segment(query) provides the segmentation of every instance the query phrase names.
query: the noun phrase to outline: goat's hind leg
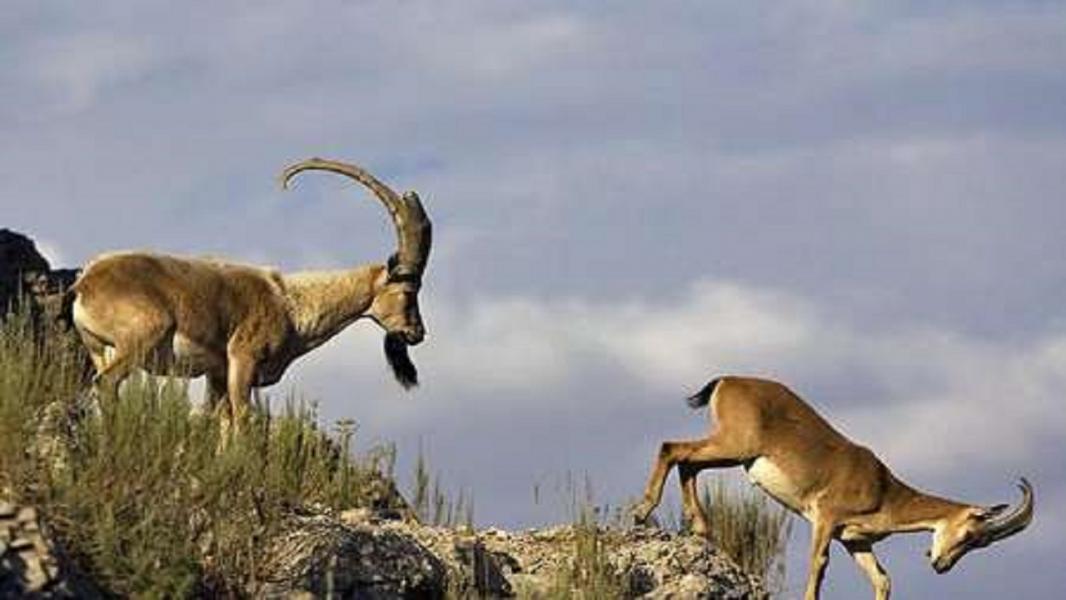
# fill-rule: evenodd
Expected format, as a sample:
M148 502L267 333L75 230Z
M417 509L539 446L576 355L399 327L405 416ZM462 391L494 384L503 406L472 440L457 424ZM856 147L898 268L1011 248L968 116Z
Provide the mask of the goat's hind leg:
M136 328L126 322L116 321L112 313L122 312L113 307L101 317L86 307L80 309L75 305L75 324L84 344L89 351L96 373L93 379L94 387L106 398L116 398L120 383L139 365L143 365L145 360L173 328L173 322L169 315L149 305L138 306Z
M698 472L704 468L723 468L737 465L747 458L728 438L717 432L705 439L692 441L669 441L662 444L654 467L644 492L643 501L634 509L634 518L639 523L644 522L661 501L663 486L671 468L675 465L679 465L684 505L687 517L699 528L707 525L696 497L695 479Z
M119 387L121 383L132 371L136 364L136 354L129 349L116 347L110 357L105 362L103 367L97 369L97 374L93 379L94 384L102 398L109 400L117 398Z

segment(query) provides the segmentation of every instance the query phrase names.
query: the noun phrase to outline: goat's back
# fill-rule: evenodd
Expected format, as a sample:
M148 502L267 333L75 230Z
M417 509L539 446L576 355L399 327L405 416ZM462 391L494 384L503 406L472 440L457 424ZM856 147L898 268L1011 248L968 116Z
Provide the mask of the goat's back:
M124 309L160 311L174 321L177 328L200 338L209 333L209 337L226 336L240 323L248 321L274 321L284 317L284 306L280 293L280 276L273 270L203 258L189 258L142 252L122 252L102 255L89 263L73 287L78 302L88 310L120 311Z

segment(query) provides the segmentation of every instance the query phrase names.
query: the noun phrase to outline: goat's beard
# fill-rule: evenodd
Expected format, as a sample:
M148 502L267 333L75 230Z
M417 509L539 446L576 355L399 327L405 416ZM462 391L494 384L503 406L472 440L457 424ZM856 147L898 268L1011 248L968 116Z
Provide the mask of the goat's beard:
M417 369L409 357L408 346L401 335L396 333L386 333L384 340L384 350L386 359L394 374L395 379L407 390L418 385L418 378Z

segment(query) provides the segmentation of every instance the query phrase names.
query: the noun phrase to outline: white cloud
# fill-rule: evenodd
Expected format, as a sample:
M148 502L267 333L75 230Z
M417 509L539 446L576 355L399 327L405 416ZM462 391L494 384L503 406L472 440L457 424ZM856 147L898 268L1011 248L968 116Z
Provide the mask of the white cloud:
M530 71L549 63L560 55L575 52L588 43L591 32L577 16L560 12L517 16L496 14L486 20L484 12L479 23L473 27L468 15L442 6L431 15L422 14L424 27L405 27L406 35L419 40L409 39L409 49L420 52L419 60L439 74L443 71L463 81L473 77L497 82L514 76L523 76ZM458 30L463 35L455 35Z
M1022 466L1041 445L1066 433L1066 411L1057 410L1066 381L1066 335L1054 333L1019 348L923 327L872 330L839 321L795 295L724 282L700 281L681 297L594 303L576 298L542 301L525 298L482 298L460 307L434 298L426 315L432 337L414 353L437 397L428 411L460 411L469 416L499 404L499 397L536 390L546 411L570 402L565 387L591 372L590 365L613 370L622 377L668 395L696 388L712 376L727 373L766 374L809 392L808 400L856 441L869 444L893 467L905 473L934 477L962 467L1007 469ZM384 389L389 385L380 354L380 336L368 326L319 351L307 379L360 378ZM849 398L812 388L812 380L871 386L882 391L878 397ZM402 412L392 418L423 419L403 402L367 406L368 411Z
M692 386L716 372L757 368L758 364L773 365L811 345L814 323L809 307L803 302L789 295L732 284L703 281L695 284L682 299L656 304L648 300L615 307L597 307L590 310L597 318L585 321L584 334L597 341L603 352L618 358L629 372L637 377L668 388L680 385Z
M50 240L46 240L38 238L34 240L37 249L53 269L60 268L67 268L70 266L66 261L66 257L59 245Z
M64 114L77 113L94 105L106 89L132 80L143 74L153 62L153 52L150 45L146 40L107 33L80 33L40 41L32 52L35 66L30 71L49 92L55 110Z

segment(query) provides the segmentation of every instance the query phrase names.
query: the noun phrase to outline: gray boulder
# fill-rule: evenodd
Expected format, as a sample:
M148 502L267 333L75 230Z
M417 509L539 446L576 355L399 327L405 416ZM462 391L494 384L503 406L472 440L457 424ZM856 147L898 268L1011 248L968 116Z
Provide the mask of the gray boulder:
M366 599L405 598L443 598L447 587L446 570L441 561L413 538L401 531L378 527L371 524L350 526L323 512L292 515L285 531L270 542L264 562L258 572L263 574L252 592L252 596L268 598L321 597Z

